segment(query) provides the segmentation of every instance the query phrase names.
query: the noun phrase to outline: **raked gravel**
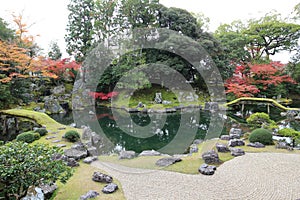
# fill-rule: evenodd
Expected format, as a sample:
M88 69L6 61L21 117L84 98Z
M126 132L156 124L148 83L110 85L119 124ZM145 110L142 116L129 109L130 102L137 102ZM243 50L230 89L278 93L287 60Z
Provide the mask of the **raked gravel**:
M127 200L209 200L213 199L226 200L231 200L235 199L240 200L295 200L300 198L300 154L268 153L246 153L246 155L238 157L226 162L219 167L213 176L197 175L191 175L159 170L151 170L131 168L115 164L97 161L92 163L92 165L107 172L107 173L120 181Z

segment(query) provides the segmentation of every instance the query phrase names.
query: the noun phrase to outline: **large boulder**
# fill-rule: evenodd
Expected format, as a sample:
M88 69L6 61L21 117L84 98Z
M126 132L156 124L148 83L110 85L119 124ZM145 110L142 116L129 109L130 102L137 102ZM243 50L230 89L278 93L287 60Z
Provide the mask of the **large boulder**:
M218 152L213 151L215 150L212 150L208 151L202 154L202 158L206 164L216 164L221 163L221 162L217 153Z
M91 190L89 191L84 195L83 194L80 198L80 200L85 200L93 198L95 198L100 195L99 194L97 191Z
M198 170L201 174L206 175L212 175L214 174L216 170L216 166L204 164L202 164L199 168Z
M51 96L48 96L44 98L44 107L48 113L54 114L57 113L64 113L66 112L61 106L58 100Z
M221 144L217 143L216 146L218 152L224 152L222 153L226 152L229 152L230 150L229 149L225 144Z
M100 172L94 172L93 177L92 175L92 180L96 182L106 183L110 183L114 180L113 179L111 176L104 174Z
M230 148L231 154L233 156L238 157L236 156L241 156L245 154L244 150L240 148Z
M117 185L113 183L110 183L106 185L102 190L103 193L108 194L115 192L118 188L118 186Z
M121 151L119 155L119 159L131 159L135 157L136 155L137 154L133 151Z
M83 128L82 139L87 140L91 138L92 136L93 131L92 131L90 127L84 126Z
M231 134L240 135L241 137L242 133L242 129L238 128L234 128L236 127L232 128L231 128L229 132L229 134Z
M169 157L165 158L162 158L157 161L156 164L157 165L161 167L164 167L174 164L174 163L182 161L182 159L177 157Z
M243 140L239 139L231 139L230 141L229 139L228 146L231 147L240 146L244 146L245 144L245 142Z
M64 151L64 155L68 157L69 158L74 158L75 160L79 160L84 158L87 157L88 153L87 154L87 150L79 150L71 148L72 149L67 149Z

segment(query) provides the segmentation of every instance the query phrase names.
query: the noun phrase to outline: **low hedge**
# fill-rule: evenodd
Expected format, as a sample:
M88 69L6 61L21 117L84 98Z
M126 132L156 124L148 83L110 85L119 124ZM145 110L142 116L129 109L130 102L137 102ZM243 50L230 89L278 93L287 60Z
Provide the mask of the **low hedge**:
M263 128L260 128L253 130L250 135L249 137L249 141L252 143L257 142L259 142L265 145L269 145L273 144L272 133L268 130Z

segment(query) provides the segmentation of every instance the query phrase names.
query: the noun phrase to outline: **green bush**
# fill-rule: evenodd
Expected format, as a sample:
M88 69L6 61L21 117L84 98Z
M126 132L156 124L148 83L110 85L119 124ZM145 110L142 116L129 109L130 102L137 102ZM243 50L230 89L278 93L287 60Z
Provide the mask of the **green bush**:
M278 127L275 122L275 121L272 120L268 114L261 112L263 113L255 113L251 115L246 120L248 124L252 127L257 128L263 128L271 130L277 128L279 128Z
M37 136L34 135L36 134L32 131L28 131L30 132L24 132L18 135L16 139L18 141L22 141L27 143L31 143L36 140Z
M295 130L291 128L284 128L280 130L279 129L278 134L282 136L289 137L292 139L292 146L294 147L297 139L298 141L300 138L300 132Z
M47 134L49 132L45 129L43 128L39 128L34 131L38 133L39 133L40 136L43 136Z
M249 141L252 143L257 142L259 142L265 145L268 145L273 144L272 135L272 134L269 130L261 128L260 128L253 130L249 137Z
M75 142L79 140L80 138L80 136L78 132L73 130L69 130L71 131L67 131L64 136L65 138L71 142Z
M53 159L53 155L63 154L62 150L57 148L48 146L44 144L35 144L33 145L21 142L9 142L4 145L0 146L0 181L1 185L0 194L1 199L20 199L25 196L29 187L38 185L42 183L49 183L58 181L65 183L71 176L73 172L71 168L67 166L67 164L61 160Z

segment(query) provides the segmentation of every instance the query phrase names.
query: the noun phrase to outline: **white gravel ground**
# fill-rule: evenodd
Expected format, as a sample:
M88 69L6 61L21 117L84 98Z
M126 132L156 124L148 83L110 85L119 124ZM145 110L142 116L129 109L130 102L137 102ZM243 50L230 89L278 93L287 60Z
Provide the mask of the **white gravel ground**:
M219 167L213 176L195 175L190 175L166 171L138 169L126 167L114 164L106 163L98 161L91 164L104 170L121 182L127 200L212 200L210 199L231 200L235 199L240 200L294 200L300 198L300 154L266 153L247 153L246 155L232 159Z

